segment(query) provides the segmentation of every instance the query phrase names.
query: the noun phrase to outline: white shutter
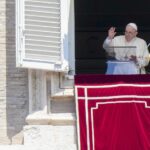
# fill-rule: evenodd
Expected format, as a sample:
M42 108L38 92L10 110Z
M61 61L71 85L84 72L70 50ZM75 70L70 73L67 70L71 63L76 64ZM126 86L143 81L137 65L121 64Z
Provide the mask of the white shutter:
M55 71L68 71L68 18L69 14L68 7L68 0L16 0L17 11L16 16L16 27L17 25L16 32L16 47L17 51L16 54L17 62L17 66L29 68L33 68L50 70Z

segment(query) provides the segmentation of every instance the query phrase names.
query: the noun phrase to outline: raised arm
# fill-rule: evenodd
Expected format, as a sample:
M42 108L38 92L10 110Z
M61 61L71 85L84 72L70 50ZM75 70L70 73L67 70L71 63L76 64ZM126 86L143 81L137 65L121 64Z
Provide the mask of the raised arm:
M116 30L115 32L116 28L115 27L111 27L108 31L108 38L112 40L116 34Z
M115 32L116 28L115 27L111 27L108 31L108 35L103 44L103 47L108 53L111 52L111 49L108 47L111 46L112 40L116 34L116 30Z

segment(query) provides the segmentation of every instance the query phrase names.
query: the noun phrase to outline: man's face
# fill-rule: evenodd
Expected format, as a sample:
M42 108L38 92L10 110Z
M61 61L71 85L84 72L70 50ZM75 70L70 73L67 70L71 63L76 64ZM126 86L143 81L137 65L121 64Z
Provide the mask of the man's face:
M136 38L137 32L134 28L130 26L126 26L125 31L125 38L127 42L130 42L135 36Z

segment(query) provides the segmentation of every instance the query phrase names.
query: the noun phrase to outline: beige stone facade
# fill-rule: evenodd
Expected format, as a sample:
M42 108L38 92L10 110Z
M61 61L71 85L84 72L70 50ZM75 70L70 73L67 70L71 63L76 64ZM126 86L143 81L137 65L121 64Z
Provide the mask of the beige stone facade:
M69 80L66 76L59 73L55 73L37 70L31 70L19 68L16 68L16 62L15 33L15 0L1 0L0 3L0 70L0 146L0 150L11 149L15 150L20 149L26 150L29 146L38 145L44 150L43 145L46 145L48 150L50 146L51 149L64 150L62 149L75 150L76 148L76 124L74 95L73 88L73 84L74 80ZM1 146L6 144L7 145L13 145L11 146ZM13 144L20 144L17 146Z
M25 69L20 69L16 68L16 64L15 59L16 59L15 50L15 0L1 0L0 3L0 67L0 109L0 140L0 144L9 144L22 143L23 136L22 135L22 128L26 123L25 124L25 119L28 113L28 89L27 70Z

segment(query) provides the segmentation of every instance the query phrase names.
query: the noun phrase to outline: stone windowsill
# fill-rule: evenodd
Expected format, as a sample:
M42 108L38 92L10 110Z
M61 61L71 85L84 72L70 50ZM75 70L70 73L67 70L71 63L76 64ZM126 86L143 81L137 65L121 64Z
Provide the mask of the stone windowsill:
M43 112L36 112L32 114L29 114L26 119L26 122L31 125L49 125L47 124L56 125L74 125L76 121L76 118L74 113L63 113L59 114L61 113L57 114L58 113L52 114L47 114Z

